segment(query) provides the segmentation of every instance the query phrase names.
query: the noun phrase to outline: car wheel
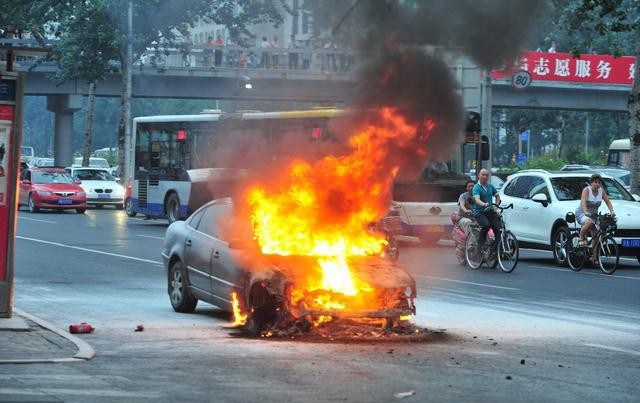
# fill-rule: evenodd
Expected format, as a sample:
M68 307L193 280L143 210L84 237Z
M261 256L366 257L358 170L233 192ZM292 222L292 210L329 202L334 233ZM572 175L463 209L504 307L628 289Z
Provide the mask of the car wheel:
M186 272L181 261L177 259L171 266L169 274L168 285L168 292L173 309L177 312L190 313L194 311L198 301L191 293L188 287L188 280Z
M171 193L168 198L165 205L165 210L167 218L170 224L176 221L180 220L180 203L178 195L175 193Z
M28 198L28 206L29 212L34 213L35 213L39 212L39 208L36 206L31 194L30 194Z
M557 265L563 266L567 264L567 243L570 237L570 233L567 227L563 226L557 228L553 236L552 244L553 256L555 261Z
M87 209L82 208L78 208L77 210L76 208L76 212L79 214L85 214L86 210Z
M124 203L124 207L126 214L130 217L135 217L137 214L137 212L133 210L133 208L131 198L127 198Z

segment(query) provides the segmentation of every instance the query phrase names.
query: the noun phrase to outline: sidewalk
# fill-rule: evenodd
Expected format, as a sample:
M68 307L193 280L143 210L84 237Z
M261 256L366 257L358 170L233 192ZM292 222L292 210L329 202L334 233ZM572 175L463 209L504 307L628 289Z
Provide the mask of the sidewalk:
M67 362L83 362L95 357L95 351L87 343L64 330L57 327L41 319L14 308L12 318L0 318L0 364L58 363Z

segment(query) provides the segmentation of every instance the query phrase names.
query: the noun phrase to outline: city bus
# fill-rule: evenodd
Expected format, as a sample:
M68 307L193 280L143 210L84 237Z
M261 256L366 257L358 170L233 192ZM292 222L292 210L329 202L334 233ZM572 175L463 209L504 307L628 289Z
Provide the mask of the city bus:
M630 139L626 138L627 139L620 139L614 140L611 144L609 148L608 156L607 165L616 166L627 169L629 169L630 161L630 152L631 148Z
M270 160L276 159L297 148L309 154L310 142L316 143L311 147L320 156L323 143L335 143L340 141L337 128L328 122L346 114L342 111L331 107L304 111L274 112L248 112L224 113L217 110L206 110L196 115L178 115L138 117L133 120L132 145L130 151L127 175L131 180L131 209L133 214L139 213L152 218L166 217L170 222L186 218L189 214L211 199L230 196L248 175L252 168L267 165Z
M269 162L293 153L311 162L347 144L348 131L342 124L347 124L348 111L331 108L322 108L303 111L225 113L215 110L208 110L196 115L184 115L140 117L134 118L132 142L127 173L131 181L130 215L142 214L152 218L166 217L170 222L183 219L209 200L233 195L254 167L264 171ZM457 208L457 198L464 190L466 159L474 159L478 154L472 149L476 144L464 143L453 151L451 161L445 164L426 164L423 177L410 182L396 183L393 191L407 235L427 240L438 239L451 229L449 214ZM473 136L467 136L465 141L477 141L480 135Z

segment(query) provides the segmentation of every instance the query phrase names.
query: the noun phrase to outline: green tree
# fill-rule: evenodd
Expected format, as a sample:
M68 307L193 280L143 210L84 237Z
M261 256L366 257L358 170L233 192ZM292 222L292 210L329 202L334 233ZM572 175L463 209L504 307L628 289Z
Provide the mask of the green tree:
M631 189L633 193L640 193L640 70L637 66L640 59L640 8L637 0L554 0L554 4L557 11L556 23L551 24L552 32L567 38L572 38L571 50L576 57L592 49L597 50L601 46L609 46L605 53L624 54L633 54L636 58L634 80L628 100L629 116L629 136L631 143Z

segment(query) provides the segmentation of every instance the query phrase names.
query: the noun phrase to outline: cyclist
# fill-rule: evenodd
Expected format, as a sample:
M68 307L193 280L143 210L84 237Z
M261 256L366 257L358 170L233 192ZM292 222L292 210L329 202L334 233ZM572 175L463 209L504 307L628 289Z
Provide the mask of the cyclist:
M493 229L496 241L500 239L500 229L501 223L497 212L493 210L492 203L493 198L495 195L496 204L500 205L500 198L496 190L489 182L491 173L486 169L481 169L478 176L479 180L474 186L472 192L474 201L473 214L478 223L482 226L479 236L479 245L482 246L485 244L489 228Z
M593 222L590 216L597 215L600 206L603 200L607 206L611 215L616 216L610 200L603 188L603 181L601 175L596 173L591 176L589 185L584 188L581 195L580 205L576 210L576 219L581 226L579 246L587 246L586 237L587 232L591 232L593 236Z
M472 223L471 217L473 216L473 195L472 190L476 182L469 180L465 183L466 191L462 193L459 197L458 201L459 211L458 210L459 218L458 225L464 232L466 237L469 234L470 226Z

